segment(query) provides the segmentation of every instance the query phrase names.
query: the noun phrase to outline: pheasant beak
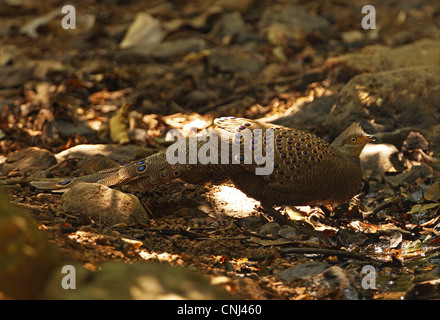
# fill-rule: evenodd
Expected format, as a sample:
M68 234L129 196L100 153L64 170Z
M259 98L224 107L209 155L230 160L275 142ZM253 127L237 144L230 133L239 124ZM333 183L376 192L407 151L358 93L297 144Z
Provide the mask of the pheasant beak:
M361 141L365 143L369 143L368 142L376 140L375 136L367 134L361 138Z

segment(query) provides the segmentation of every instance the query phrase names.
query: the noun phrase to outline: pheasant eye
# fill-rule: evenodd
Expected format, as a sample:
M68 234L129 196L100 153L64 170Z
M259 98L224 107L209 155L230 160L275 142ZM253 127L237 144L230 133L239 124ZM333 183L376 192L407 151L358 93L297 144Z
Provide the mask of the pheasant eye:
M357 142L357 138L355 137L353 137L350 139L351 143L356 143Z

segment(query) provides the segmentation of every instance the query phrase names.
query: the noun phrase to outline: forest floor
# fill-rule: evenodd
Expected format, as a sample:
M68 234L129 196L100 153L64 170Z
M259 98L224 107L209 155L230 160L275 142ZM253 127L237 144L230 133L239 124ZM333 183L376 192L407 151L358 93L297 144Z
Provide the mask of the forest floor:
M91 272L98 272L104 262L122 261L128 264L156 262L187 268L203 275L216 287L239 299L438 299L440 290L440 177L434 166L421 166L420 157L413 156L420 149L429 155L437 155L427 145L434 140L421 135L405 136L396 148L400 160L379 174L365 164L366 178L359 194L349 203L335 207L279 208L295 223L315 232L312 236L274 222L257 201L247 197L230 183L200 186L174 182L135 194L150 218L141 223L122 221L112 224L91 218L85 213L60 211L62 195L42 192L31 188L27 182L40 178L80 176L150 155L166 147L165 136L170 129L208 128L218 116L234 116L274 120L294 114L306 103L322 97L324 113L329 113L339 91L354 75L339 71L333 74L326 63L329 58L355 52L375 43L391 49L438 34L440 9L437 1L401 1L397 7L389 1L370 1L376 7L378 30L361 30L361 5L353 5L351 1L127 1L81 1L76 5L77 27L74 31L61 28L60 0L44 1L8 1L0 9L0 162L4 168L1 180L13 203L30 211L37 226L59 250L66 261L73 261ZM299 112L295 121L302 124L301 129L311 131L329 140L335 136L317 114ZM128 37L126 33L139 12L148 12L148 16L139 19L144 38ZM110 120L126 102L131 106L127 112L119 114L122 130L112 129ZM48 150L56 161L38 153L40 149ZM49 297L64 298L47 289L44 294ZM293 12L297 13L290 26L286 17ZM439 106L435 104L432 118L438 117ZM395 129L412 125L401 122ZM83 297L100 298L84 292ZM84 145L92 145L85 151L80 148Z

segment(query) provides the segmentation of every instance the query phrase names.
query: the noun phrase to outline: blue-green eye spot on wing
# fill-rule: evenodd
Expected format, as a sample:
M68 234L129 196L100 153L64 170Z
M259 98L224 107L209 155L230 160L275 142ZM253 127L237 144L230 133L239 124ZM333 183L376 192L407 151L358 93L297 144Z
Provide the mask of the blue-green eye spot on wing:
M64 186L68 184L72 181L72 178L68 178L63 181L59 183L59 184Z

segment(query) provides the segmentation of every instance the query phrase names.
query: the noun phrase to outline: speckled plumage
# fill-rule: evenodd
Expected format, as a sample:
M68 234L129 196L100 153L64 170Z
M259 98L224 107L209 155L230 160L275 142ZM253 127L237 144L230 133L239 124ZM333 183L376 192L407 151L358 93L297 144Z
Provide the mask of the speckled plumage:
M78 182L95 182L110 186L128 185L135 190L145 190L174 179L179 178L190 183L220 182L230 179L241 190L249 196L259 200L264 206L285 205L308 205L320 203L341 203L347 201L357 193L362 184L362 173L359 156L365 144L374 138L366 134L356 122L348 128L331 144L312 134L298 130L247 119L228 117L215 120L215 131L221 138L225 133L232 138L230 144L241 144L240 164L200 164L169 164L166 157L166 149L149 157L132 162L127 165L102 171L91 175L70 179L57 183L41 181L30 182L36 188L63 192ZM253 161L249 164L242 163L245 144L240 134L246 128L255 134L255 129L263 129L259 135L254 135L250 149L262 147L266 152L266 142L273 136L273 162L273 172L267 175L255 175L255 168L263 166ZM189 145L190 139L183 139L176 142ZM197 148L203 147L204 142L197 141Z

